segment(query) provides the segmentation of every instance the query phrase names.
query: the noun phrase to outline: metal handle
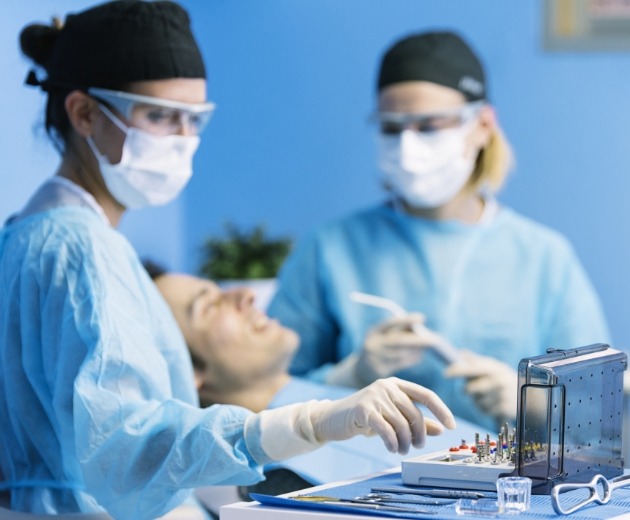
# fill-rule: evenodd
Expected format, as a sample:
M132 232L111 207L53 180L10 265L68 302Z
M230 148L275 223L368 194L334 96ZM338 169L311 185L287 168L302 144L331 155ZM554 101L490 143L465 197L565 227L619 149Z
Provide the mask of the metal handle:
M609 480L609 484L611 491L618 488L625 487L630 485L630 474L626 474L628 475L623 475L615 478L610 481Z
M561 514L570 514L580 509L590 503L595 502L599 504L604 504L608 503L611 497L611 487L609 481L603 475L598 474L589 483L569 483L559 484L553 487L551 493L551 500L552 506L556 513ZM560 502L560 493L578 489L587 489L589 492L589 497L579 502L573 506L565 509ZM599 493L598 483L603 486L603 498Z

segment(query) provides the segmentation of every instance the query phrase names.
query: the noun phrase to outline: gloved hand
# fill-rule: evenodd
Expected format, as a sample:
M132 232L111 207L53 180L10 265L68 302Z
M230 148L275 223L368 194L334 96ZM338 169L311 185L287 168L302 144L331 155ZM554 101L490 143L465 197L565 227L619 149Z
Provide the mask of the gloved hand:
M447 367L444 373L445 377L463 377L467 379L466 390L473 398L475 402L483 412L493 416L500 422L512 421L516 418L518 383L517 372L507 364L492 357L484 356L469 351L461 350L459 360Z
M423 326L425 315L418 313L411 313L405 316L388 319L376 325L367 333L363 347L360 352L352 354L333 367L326 378L328 384L360 388L380 378L386 377L420 362L425 348L444 343L444 339L439 334Z
M258 420L261 447L271 460L281 460L319 447L323 442L347 439L359 434L380 436L388 450L403 454L408 452L410 446L423 447L426 435L438 435L444 430L441 424L450 429L455 428L455 421L451 412L435 393L417 384L395 378L380 380L348 397L334 401L312 401L261 412L250 418L246 424L246 438ZM440 422L424 418L416 403L426 405Z

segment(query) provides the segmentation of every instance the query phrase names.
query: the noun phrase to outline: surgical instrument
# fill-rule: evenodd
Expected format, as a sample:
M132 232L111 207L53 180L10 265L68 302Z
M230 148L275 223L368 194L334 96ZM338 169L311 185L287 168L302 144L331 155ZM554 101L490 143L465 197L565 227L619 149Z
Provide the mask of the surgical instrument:
M602 505L606 504L611 500L613 490L630 485L630 475L623 475L610 480L606 479L603 475L598 474L589 483L567 483L559 484L553 487L551 493L551 502L554 510L559 514L570 514L593 502ZM563 506L560 501L560 493L579 489L585 489L589 491L589 496L570 507Z
M408 314L404 308L392 300L387 298L386 298L357 291L353 291L349 293L350 299L355 302L384 309L388 311L393 315L399 317Z
M362 304L384 309L390 312L393 316L400 317L407 315L408 313L402 306L390 299L361 292L357 291L352 291L348 294L351 300ZM434 344L428 346L445 362L449 364L454 362L459 358L458 349L444 338L439 337ZM412 330L419 335L424 335L428 330L423 324L417 323L412 325Z
M355 497L354 500L382 503L405 504L428 505L439 506L453 504L456 500L454 499L441 499L437 498L433 499L429 497L425 498L398 498L390 494L380 493L368 493L364 495Z
M488 498L488 495L477 491L468 491L448 489L404 489L393 487L374 487L370 489L373 492L377 492L397 494L405 494L425 496L437 498L448 498L452 499L467 498L473 499Z
M320 495L297 495L297 496L288 497L294 500L310 502L327 505L343 506L386 511L401 512L407 512L431 515L438 513L435 511L392 505L382 504L368 501L353 499L347 499L330 496Z

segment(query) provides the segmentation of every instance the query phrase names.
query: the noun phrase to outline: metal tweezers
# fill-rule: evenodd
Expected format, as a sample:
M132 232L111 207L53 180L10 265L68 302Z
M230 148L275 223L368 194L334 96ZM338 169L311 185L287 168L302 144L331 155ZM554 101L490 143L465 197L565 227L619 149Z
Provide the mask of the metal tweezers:
M388 505L365 501L360 501L352 499L346 499L329 496L311 495L295 495L288 498L296 500L311 502L327 505L333 505L346 507L350 507L375 510L388 511L403 513L403 512L430 515L438 514L433 510L421 509L392 505Z
M589 483L569 483L559 484L553 487L551 493L551 501L553 508L557 514L570 514L593 502L601 505L606 504L611 500L613 490L630 485L630 474L617 477L609 481L603 475L598 474ZM577 490L578 489L587 489L589 492L589 496L570 507L564 508L560 502L560 494L567 491ZM600 486L603 495L600 494Z

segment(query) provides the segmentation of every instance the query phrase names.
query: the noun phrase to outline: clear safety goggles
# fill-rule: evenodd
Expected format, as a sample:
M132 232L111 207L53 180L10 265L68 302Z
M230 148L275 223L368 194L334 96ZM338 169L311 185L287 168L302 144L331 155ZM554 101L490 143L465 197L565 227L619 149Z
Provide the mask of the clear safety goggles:
M88 94L113 108L118 112L133 126L153 134L163 136L177 134L183 127L195 135L200 134L210 119L215 109L215 104L210 102L195 104L186 103L149 96L98 88L88 88Z
M394 135L402 133L404 130L409 129L425 133L435 132L446 129L460 128L477 117L481 109L485 105L485 101L475 101L463 105L455 109L436 112L413 113L401 112L378 112L369 118L371 122L378 124L381 133L388 135Z

